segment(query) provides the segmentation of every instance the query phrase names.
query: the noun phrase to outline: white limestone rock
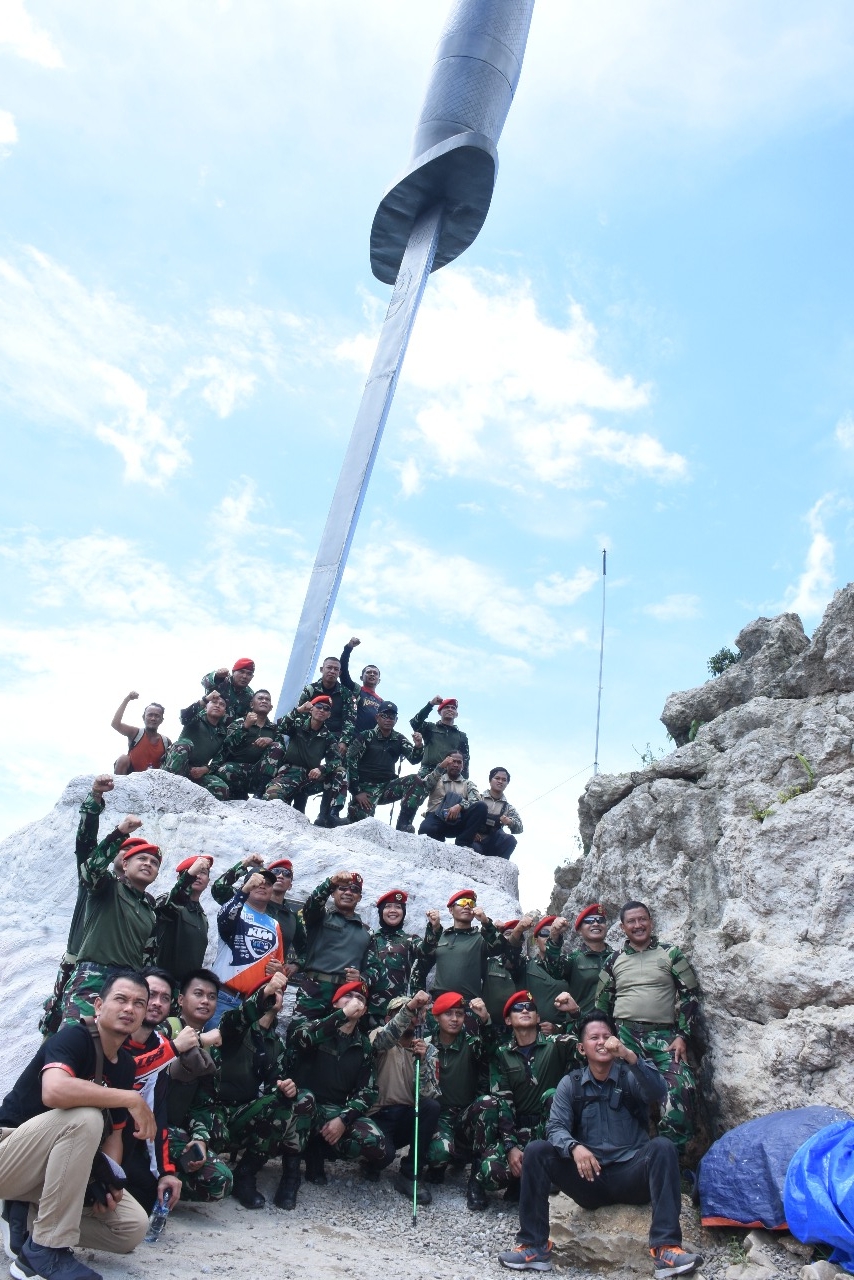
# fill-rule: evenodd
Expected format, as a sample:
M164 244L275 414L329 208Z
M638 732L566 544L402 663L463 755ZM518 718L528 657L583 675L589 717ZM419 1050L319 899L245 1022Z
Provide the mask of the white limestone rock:
M658 936L681 946L693 961L703 989L708 1049L704 1056L702 1080L712 1132L779 1109L822 1103L837 1106L854 1097L854 808L854 632L851 627L854 586L837 593L809 649L791 660L797 687L822 691L794 696L758 696L721 712L698 732L695 741L638 773L593 779L578 804L588 848L577 887L561 908L569 917L584 903L600 899L614 920L623 901L636 897L652 906ZM623 945L617 924L608 938L614 946ZM831 668L821 669L821 653L834 655ZM797 634L788 621L773 634ZM826 688L832 677L842 688Z
M479 903L492 918L519 916L518 871L513 863L497 858L486 858L453 845L395 831L386 821L373 819L332 830L315 828L304 815L281 803L255 800L220 803L192 782L157 770L115 779L115 789L107 794L100 832L107 835L125 814L134 813L144 821L140 832L164 850L163 868L152 892L165 892L174 882L174 868L185 856L204 853L214 856L214 876L250 852L260 852L266 860L287 855L295 864L295 897L303 898L325 877L341 869L357 869L365 878L361 917L372 926L378 922L371 905L380 893L398 885L409 892L407 922L412 932L422 932L427 908L438 907L449 923L445 905L451 893L469 885L477 891ZM1 842L0 853L6 887L0 1014L0 1087L5 1092L39 1044L37 1026L43 1001L50 993L63 951L77 890L74 845L79 805L91 787L92 776L72 778L52 812ZM216 938L215 905L207 894L212 939Z

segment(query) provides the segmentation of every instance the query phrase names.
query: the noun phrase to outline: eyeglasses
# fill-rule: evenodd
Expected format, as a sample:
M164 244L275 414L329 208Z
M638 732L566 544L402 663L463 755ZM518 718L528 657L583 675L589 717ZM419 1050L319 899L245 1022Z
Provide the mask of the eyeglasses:
M544 928L538 932L537 936L541 938L548 939L551 935L551 928Z
M606 924L606 917L603 915L588 915L582 923L591 924Z
M283 868L274 868L274 873L277 878L284 878L293 879L293 871Z
M458 907L466 907L473 908L475 905L475 900L471 898L466 897L457 899L454 905Z
M511 1013L532 1012L536 1012L536 1004L532 1001L520 1001L513 1004L510 1011Z

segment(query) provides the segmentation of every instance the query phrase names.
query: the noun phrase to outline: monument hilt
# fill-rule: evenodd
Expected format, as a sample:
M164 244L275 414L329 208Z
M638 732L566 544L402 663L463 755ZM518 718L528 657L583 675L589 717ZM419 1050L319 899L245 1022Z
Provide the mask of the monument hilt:
M497 146L518 82L535 0L456 0L439 41L414 137L410 166L383 195L373 222L370 243L371 270L383 283L394 284L415 222L422 213L440 203L443 207L442 227L431 270L436 270L457 258L476 238L485 220L491 201L498 165Z
M441 37L416 130L411 165L384 195L373 221L370 245L372 271L379 280L395 285L310 577L275 717L288 713L318 660L420 301L430 272L454 260L474 241L487 216L497 172L497 145L519 77L535 0L455 0Z

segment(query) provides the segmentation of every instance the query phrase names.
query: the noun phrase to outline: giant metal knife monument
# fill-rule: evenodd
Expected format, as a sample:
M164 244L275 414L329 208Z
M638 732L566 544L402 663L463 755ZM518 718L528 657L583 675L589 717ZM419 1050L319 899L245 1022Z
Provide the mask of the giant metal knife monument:
M317 664L411 332L429 273L455 260L474 241L486 219L497 173L497 143L511 104L520 73L534 0L455 0L441 36L415 134L410 166L383 196L373 222L370 245L373 275L394 288L316 557L276 711L277 717L289 712Z

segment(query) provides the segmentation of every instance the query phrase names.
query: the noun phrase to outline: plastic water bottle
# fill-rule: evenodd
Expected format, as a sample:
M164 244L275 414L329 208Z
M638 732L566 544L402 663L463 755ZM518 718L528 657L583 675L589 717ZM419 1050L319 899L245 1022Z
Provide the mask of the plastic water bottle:
M163 1235L169 1213L169 1204L171 1197L170 1190L165 1190L162 1201L158 1199L155 1203L149 1221L148 1231L143 1239L148 1243L157 1243Z

